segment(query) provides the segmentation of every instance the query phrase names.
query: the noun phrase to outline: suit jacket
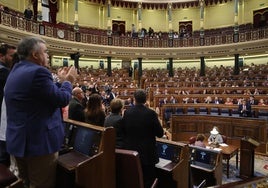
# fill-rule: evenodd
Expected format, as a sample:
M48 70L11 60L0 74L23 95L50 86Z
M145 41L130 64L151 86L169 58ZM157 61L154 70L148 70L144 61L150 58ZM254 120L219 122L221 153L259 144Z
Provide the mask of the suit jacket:
M7 128L6 137L7 151L12 155L17 157L38 156L49 154L59 151L60 148L64 140L64 127L62 117L61 108L67 106L71 98L72 86L71 82L64 82L58 87L53 81L52 75L48 69L42 66L26 61L21 61L16 64L10 73L5 86L5 100L7 108Z
M112 113L110 115L106 116L104 123L104 127L114 127L116 131L116 148L122 148L123 142L122 130L120 128L122 121L122 116L120 114Z
M0 107L2 106L2 102L4 94L4 89L6 82L9 72L10 71L8 67L6 67L6 65L1 62L0 63ZM0 117L1 115L1 108L0 110Z
M79 100L74 97L70 100L69 105L69 111L68 113L69 119L75 120L83 122L85 121L85 114L84 109L85 109L81 102L79 102Z
M139 104L127 109L124 113L121 127L123 130L123 140L124 144L123 145L125 149L135 150L139 152L142 165L152 165L156 164L159 160L158 154L156 150L156 137L163 137L163 129L161 125L157 116L156 112L141 104Z
M245 116L250 117L252 115L251 112L251 107L250 103L247 102L246 105L246 111L243 111L243 104L240 104L238 108L238 113L239 111L240 116Z

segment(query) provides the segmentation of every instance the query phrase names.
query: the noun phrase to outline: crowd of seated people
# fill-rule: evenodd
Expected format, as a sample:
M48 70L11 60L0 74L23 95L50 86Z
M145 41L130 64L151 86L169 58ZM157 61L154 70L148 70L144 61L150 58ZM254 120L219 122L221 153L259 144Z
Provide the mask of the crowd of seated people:
M81 80L79 85L89 87L93 87L94 85L99 88L106 87L108 86L113 88L114 92L117 96L122 96L126 97L132 94L134 89L140 87L145 89L149 92L153 91L153 96L158 95L179 95L202 94L224 94L241 94L249 96L252 95L264 95L267 91L262 88L266 85L267 79L267 65L259 65L257 66L248 66L248 69L255 74L245 75L243 71L237 76L232 75L229 79L227 76L230 72L230 68L219 67L207 68L207 75L214 72L211 77L207 76L198 76L200 71L195 68L184 68L186 69L179 68L174 70L174 77L169 77L166 70L162 69L153 69L149 70L147 69L143 70L142 83L139 87L137 84L137 80L132 78L128 77L127 70L113 70L113 77L104 76L107 70L90 70L86 69L81 72L80 78ZM251 81L256 80L255 86L251 86ZM188 97L187 102L192 99ZM225 75L221 77L222 73ZM259 74L261 70L262 74ZM171 89L176 87L176 89ZM264 100L266 102L265 97Z
M137 85L138 81L134 77L129 77L127 69L114 69L112 72L114 76L108 77L105 69L96 70L92 69L82 69L80 73L80 81L78 85L83 88L89 88L85 91L91 90L89 91L98 90L102 98L106 115L110 113L109 105L107 105L107 100L109 93L111 87L113 91L113 97L123 99L126 108L133 106L133 93L137 88L142 87L154 98L159 97L159 104L154 108L160 116L161 111L160 107L165 104L187 103L203 103L216 104L237 105L237 110L244 100L250 101L253 96L259 96L254 98L263 99L253 102L256 106L260 101L260 105L267 105L267 96L266 98L267 91L262 84L254 84L254 86L251 84L253 80L260 81L254 83L264 83L267 79L267 65L263 65L253 66L251 65L247 67L253 74L248 75L243 72L236 76L232 75L229 79L227 76L230 72L230 68L218 67L207 68L207 72L211 73L214 72L214 77L204 76L203 77L199 76L199 70L195 68L179 68L174 70L176 77L168 77L167 70L161 69L147 69L143 70L142 82L141 87ZM196 84L194 85L182 86L182 83L191 83L192 80L196 80L200 85ZM147 106L154 107L153 103L149 101ZM171 115L165 117L165 121L168 122ZM214 80L219 80L218 84L214 86ZM178 96L184 96L182 100L178 100ZM193 94L197 94L201 97L193 97ZM223 71L227 72L221 77ZM263 75L259 75L261 69ZM253 114L247 114L247 116L252 116ZM242 112L240 116L245 116ZM177 87L174 87L175 83Z
M235 104L239 106L243 100L249 100L254 96L261 100L256 100L255 97L254 105L258 104L263 105L267 105L267 99L266 95L268 92L264 86L267 81L268 69L268 65L252 65L241 67L239 75L233 75L233 68L228 66L226 67L222 66L206 67L206 76L199 76L200 70L194 67L190 68L180 68L174 69L174 77L169 77L168 70L162 69L144 69L140 86L137 85L138 81L134 78L128 76L128 69L113 69L111 78L106 75L107 70L103 69L96 70L87 68L82 68L80 75L79 86L83 88L90 88L85 91L97 90L101 95L105 105L103 106L107 107L107 101L109 88L112 88L114 97L123 99L126 106L133 105L133 100L132 96L134 91L138 88L144 88L148 93L148 95L152 97L148 104L150 107L154 107L154 98L159 97L159 103L155 107L160 107L164 104L189 103L199 103L222 104L231 105ZM105 109L106 113L109 111L109 107ZM160 112L161 110L155 108L156 112ZM197 93L200 97L192 96ZM177 98L183 96L182 101ZM247 71L243 71L246 67ZM222 97L223 94L227 97Z

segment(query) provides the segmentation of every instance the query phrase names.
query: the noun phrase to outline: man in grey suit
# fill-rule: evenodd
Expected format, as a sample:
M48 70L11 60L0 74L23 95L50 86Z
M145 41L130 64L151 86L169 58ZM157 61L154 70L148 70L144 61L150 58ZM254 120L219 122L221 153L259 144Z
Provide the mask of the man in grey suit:
M144 183L145 188L151 187L156 176L155 169L155 164L159 162L158 154L156 148L156 137L162 137L164 132L157 115L155 111L145 106L146 100L146 94L145 90L139 89L134 92L135 105L127 109L124 113L122 124L121 128L123 133L123 148L136 151L139 153L141 161L143 173Z

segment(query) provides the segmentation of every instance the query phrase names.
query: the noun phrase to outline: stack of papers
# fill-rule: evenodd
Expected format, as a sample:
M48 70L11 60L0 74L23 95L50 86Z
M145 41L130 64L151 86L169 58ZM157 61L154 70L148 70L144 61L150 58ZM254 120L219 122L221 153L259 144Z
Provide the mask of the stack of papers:
M159 158L159 162L154 166L161 168L162 168L168 164L169 164L173 161L161 158Z

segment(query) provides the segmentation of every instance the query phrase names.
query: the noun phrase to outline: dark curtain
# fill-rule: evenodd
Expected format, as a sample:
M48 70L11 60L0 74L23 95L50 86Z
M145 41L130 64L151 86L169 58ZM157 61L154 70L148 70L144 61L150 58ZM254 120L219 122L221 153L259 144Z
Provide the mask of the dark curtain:
M182 21L184 22L179 22L179 33L181 34L185 34L191 36L192 34L192 21Z
M112 20L112 30L113 34L118 35L118 36L125 35L125 21Z
M253 12L253 25L255 28L268 26L268 8L264 8L264 9L257 10Z
M58 5L57 0L49 0L49 7L50 13L49 11L50 18L50 22L54 24L55 24L58 22L56 21L57 19Z
M32 2L33 8L33 15L34 13L33 18L35 20L37 20L37 6L38 2L39 1L35 0L30 1Z

